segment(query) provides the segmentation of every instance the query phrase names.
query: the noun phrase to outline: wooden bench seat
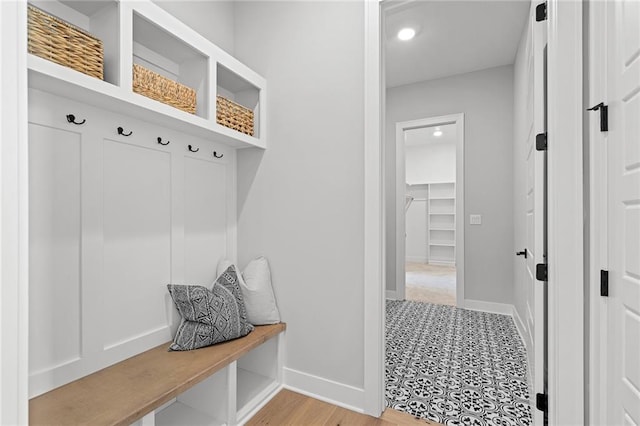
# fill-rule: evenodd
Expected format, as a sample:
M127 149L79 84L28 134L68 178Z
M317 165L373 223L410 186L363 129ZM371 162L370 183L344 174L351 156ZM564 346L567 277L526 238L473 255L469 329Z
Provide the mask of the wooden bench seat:
M188 389L219 371L268 340L284 331L287 326L283 323L272 325L258 326L248 335L242 338L193 351L175 352L168 352L169 343L166 343L31 399L29 403L29 419L31 425L67 425L76 424L99 425L129 425L176 397Z

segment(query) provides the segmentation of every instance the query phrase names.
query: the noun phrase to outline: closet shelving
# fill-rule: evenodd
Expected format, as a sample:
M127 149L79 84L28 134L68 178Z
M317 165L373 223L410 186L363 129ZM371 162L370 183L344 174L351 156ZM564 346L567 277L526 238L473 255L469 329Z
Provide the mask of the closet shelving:
M97 0L89 2L32 0L30 4L93 34L104 43L104 81L30 54L27 60L30 87L90 104L97 107L125 114L138 119L163 125L191 135L221 142L236 148L253 147L266 148L265 114L266 110L266 83L265 79L159 7L148 0L134 1ZM197 114L185 112L133 92L132 87L132 67L134 62L196 90L197 96ZM216 123L216 96L219 94L254 111L254 136L247 135Z
M445 182L443 183L430 183L428 192L429 196L429 200L427 220L428 238L428 250L427 254L429 263L444 264L454 264L456 247L455 240L456 213L455 183L451 182Z

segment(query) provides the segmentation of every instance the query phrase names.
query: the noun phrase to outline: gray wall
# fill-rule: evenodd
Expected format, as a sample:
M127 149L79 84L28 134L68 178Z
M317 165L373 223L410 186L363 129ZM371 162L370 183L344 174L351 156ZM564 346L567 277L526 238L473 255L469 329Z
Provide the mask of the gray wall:
M504 66L466 74L388 89L386 93L386 123L385 146L386 187L387 290L395 290L395 186L393 181L396 167L395 148L395 123L405 121L457 113L465 113L465 188L465 299L513 304L513 173L513 66ZM469 226L468 214L482 214L482 225Z
M208 1L196 0L153 0L156 4L176 17L219 47L231 54L234 54L234 2L225 0Z
M288 323L285 367L359 388L363 388L364 348L363 240L364 190L363 127L364 11L362 2L236 2L235 51L237 58L264 76L268 83L268 150L249 149L238 151L238 253L241 266L256 255L264 255L270 260L275 291L283 319Z
M363 158L363 4L356 2L295 2L171 1L157 0L160 6L264 76L268 83L268 150L246 149L238 152L238 259L241 266L257 255L266 255L271 265L274 288L283 320L288 323L285 368L357 388L363 388L364 348L363 240L364 191Z

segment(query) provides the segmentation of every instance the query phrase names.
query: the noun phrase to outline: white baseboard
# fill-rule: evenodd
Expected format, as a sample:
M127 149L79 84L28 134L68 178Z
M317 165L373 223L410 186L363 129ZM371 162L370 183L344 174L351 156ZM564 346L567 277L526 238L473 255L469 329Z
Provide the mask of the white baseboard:
M485 312L492 313L507 315L512 316L514 307L510 304L506 304L493 302L483 301L469 299L465 299L462 307L466 309Z
M406 256L405 259L406 262L425 263L427 263L427 259L428 260L426 256Z
M531 337L529 331L514 305L513 308L513 315L514 321L523 345L527 353L527 367L529 379L529 392L531 396L531 401L535 404L534 398L535 400L533 369L533 365L534 361L533 354L534 349ZM531 341L531 345L527 343Z
M393 300L399 300L397 293L395 290L386 290L386 299Z
M448 266L455 266L455 260L448 261L444 260L431 260L427 263L431 265Z
M512 316L513 316L516 327L521 339L524 346L528 348L527 341L528 334L524 323L521 318L515 306L512 306L513 310L512 311Z
M284 388L297 392L310 397L360 413L364 413L364 389L358 388L348 385L285 367L284 370Z

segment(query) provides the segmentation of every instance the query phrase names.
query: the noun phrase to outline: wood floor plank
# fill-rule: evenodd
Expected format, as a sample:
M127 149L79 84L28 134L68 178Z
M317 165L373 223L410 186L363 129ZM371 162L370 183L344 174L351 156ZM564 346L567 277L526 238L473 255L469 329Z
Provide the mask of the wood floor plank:
M390 409L386 410L381 417L377 418L356 412L305 396L289 390L283 389L252 418L245 425L250 426L264 425L283 426L394 426L415 425L442 426L440 424L417 418L411 415Z
M287 425L290 420L291 414L294 412L303 404L307 397L298 393L283 389L264 407L255 414L246 424L247 426L254 425Z
M424 419L418 418L410 414L402 412L393 409L387 408L384 412L380 418L385 420L395 425L419 425L423 426L427 425L436 426L442 426L441 424Z
M291 419L291 425L325 426L329 420L330 419L337 407L331 404L312 398L308 398L300 407L295 415Z
M396 425L381 419L366 415L361 414L356 412L339 407L337 407L333 414L325 424L327 426L394 426Z

